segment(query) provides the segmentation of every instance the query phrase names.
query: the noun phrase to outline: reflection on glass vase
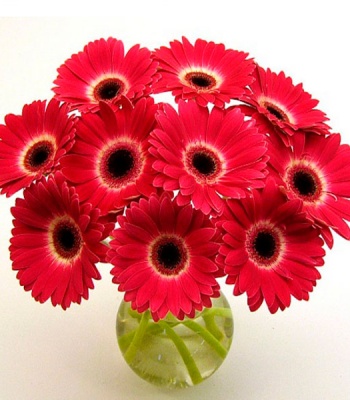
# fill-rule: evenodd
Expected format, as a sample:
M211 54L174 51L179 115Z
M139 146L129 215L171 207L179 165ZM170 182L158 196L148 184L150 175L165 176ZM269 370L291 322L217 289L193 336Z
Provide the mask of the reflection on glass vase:
M149 311L142 313L132 310L128 302L122 301L117 314L117 335L119 347L125 360L132 370L143 379L153 384L168 387L186 387L196 385L209 377L217 370L224 360L230 348L233 336L233 318L229 303L222 292L219 297L212 300L212 307L204 309L196 314L195 318L186 318L180 320L170 314L164 319L154 323Z

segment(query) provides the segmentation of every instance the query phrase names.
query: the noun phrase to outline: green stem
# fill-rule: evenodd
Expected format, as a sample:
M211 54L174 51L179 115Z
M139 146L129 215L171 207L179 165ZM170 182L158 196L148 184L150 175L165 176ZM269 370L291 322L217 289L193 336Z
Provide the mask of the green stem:
M217 325L215 319L215 315L211 314L203 313L202 316L204 322L208 331L219 341L222 340L222 339L224 335L223 334Z
M205 313L206 315L210 315L219 316L225 318L232 319L232 313L230 309L221 307L213 307L211 308L205 309Z
M127 363L131 364L136 355L137 352L140 345L142 341L147 328L150 317L150 313L147 309L142 315L139 326L136 331L134 336L126 352L125 351L124 357Z
M227 351L223 345L216 339L214 335L204 328L204 327L197 323L192 320L186 320L182 322L187 327L195 332L203 338L218 354L221 358L225 358L227 354Z
M123 353L125 352L130 345L131 342L138 328L136 328L131 331L127 333L126 333L118 338L118 343ZM150 335L155 334L159 336L161 335L162 329L158 324L152 322L147 326L145 334ZM140 315L140 320L141 318L141 313Z
M128 314L133 318L139 320L141 320L143 314L138 312L139 311L136 311L131 308L128 309Z
M179 352L179 353L182 358L191 378L193 383L196 384L200 383L203 379L199 370L190 352L181 338L167 323L168 322L160 321L158 323L166 332L168 336L173 342Z
M118 338L118 344L122 352L124 353L130 345L131 341L132 341L134 336L136 332L136 329L123 335Z

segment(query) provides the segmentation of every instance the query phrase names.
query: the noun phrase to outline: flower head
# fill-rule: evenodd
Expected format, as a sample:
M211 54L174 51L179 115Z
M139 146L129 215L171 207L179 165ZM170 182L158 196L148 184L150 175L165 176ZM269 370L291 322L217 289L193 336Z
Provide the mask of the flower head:
M68 115L68 106L53 99L48 102L44 101L36 101L23 107L22 115L7 114L5 118L5 125L0 125L0 183L1 193L10 196L29 185L34 181L58 169L61 157L72 147L75 130L75 118Z
M157 71L157 64L151 57L151 52L146 48L141 48L140 45L135 45L124 55L124 42L111 37L106 40L101 39L88 43L83 50L73 55L58 68L58 76L54 82L56 85L53 89L57 99L69 103L73 109L77 109L82 112L98 110L100 100L116 104L124 96L133 102L150 93L150 87Z
M143 98L133 107L124 107L119 110L113 110L106 104L101 104L100 113L84 113L77 124L76 141L70 153L62 159L62 171L66 178L75 186L81 201L86 201L99 208L103 214L119 211L132 200L142 195L147 197L155 190L153 186L153 173L150 156L148 152L148 137L155 124L155 112L158 107L154 103L152 98Z
M78 197L74 189L66 184L61 173L49 176L47 180L43 179L24 190L23 198L18 198L15 205L11 210L14 217L10 251L13 269L17 271L17 278L26 291L30 291L35 299L42 303L50 298L53 305L60 305L64 310L73 303L80 303L82 298L87 299L89 290L94 287L93 280L101 278L95 264L104 259L107 247L101 243L107 234L106 227L98 222L100 213L98 209L94 209L88 204L80 206Z
M350 229L346 221L350 221L350 172L348 166L350 162L350 145L340 143L340 134L332 134L327 137L308 133L298 132L290 140L290 146L286 147L277 135L271 135L269 139L269 167L270 173L283 188L289 199L300 199L303 204L303 210L314 223L321 228L325 239L329 247L332 247L333 241L330 229L350 241Z
M154 51L154 57L159 63L159 69L162 78L154 84L154 88L155 92L160 92L171 91L175 97L175 101L192 99L196 100L199 105L206 106L209 102L221 108L232 99L238 98L245 93L245 86L252 82L251 74L255 67L252 60L247 59L247 53L230 49L226 49L224 45L199 39L192 45L184 36L181 43L176 40L170 43L170 47L163 46Z
M180 319L212 306L211 300L221 294L217 278L226 277L226 283L234 285L234 295L246 293L250 310L255 311L265 302L272 313L289 306L292 298L307 300L320 275L318 267L323 265L324 241L330 249L333 244L333 231L350 241L350 170L346 168L350 160L350 146L341 144L340 135L331 132L326 114L317 108L319 102L283 72L276 73L259 65L244 52L231 49L220 43L198 39L192 43L185 37L153 50L136 45L125 51L123 41L111 37L92 41L58 67L53 86L54 98L49 101L36 101L23 107L22 115L8 114L0 128L0 193L9 196L23 189L23 196L17 199L12 211L14 217L10 251L14 269L21 285L39 302L50 300L64 309L87 298L95 279L101 279L96 263L112 263L112 279L133 309L159 320L169 313ZM155 102L153 94L169 95L173 102ZM108 237L109 247L101 242Z
M257 111L265 115L272 124L275 125L288 135L293 135L297 129L301 129L307 131L311 130L319 134L328 134L329 128L325 123L328 119L323 112L315 108L319 101L314 99L304 90L302 84L294 85L291 78L285 76L284 72L276 73L257 65L253 73L254 81L250 86L250 91L247 95L242 97L243 100L255 107Z
M178 113L169 105L164 105L164 111L158 113L157 118L160 127L152 132L150 141L152 145L150 150L156 160L153 166L158 172L153 184L167 190L180 190L177 198L178 204L186 204L193 200L194 207L201 210L206 214L218 214L222 212L224 203L223 196L235 198L241 198L246 196L251 188L263 187L265 174L266 159L264 155L266 151L265 137L259 133L252 122L246 121L243 113L238 109L231 109L227 111L215 108L210 112L207 108L199 106L193 101L187 103L180 100Z
M127 210L125 216L118 217L120 228L114 230L112 234L111 248L106 255L114 267L111 271L113 278L113 282L119 284L119 290L125 292L125 299L131 302L132 308L140 312L149 309L155 320L162 319L169 312L181 319L186 315L194 316L195 311L211 305L210 298L219 296L219 286L215 278L218 268L214 261L219 246L215 241L215 229L208 218L202 213L196 210L189 204L183 207L178 206L166 192L160 197L153 195L148 199L140 199L137 203L133 202Z
M223 267L227 277L226 282L234 285L234 294L239 295L243 293L247 294L250 311L256 311L265 299L265 301L271 313L275 312L279 309L284 309L290 305L292 296L299 300L307 300L320 275L316 267L323 265L324 250L322 246L323 242L319 235L319 230L314 227L302 212L302 205L299 199L287 201L272 178L268 179L264 189L253 191L252 197L243 199L241 201L229 199L225 211L217 224L222 230L223 243L220 248L217 260Z

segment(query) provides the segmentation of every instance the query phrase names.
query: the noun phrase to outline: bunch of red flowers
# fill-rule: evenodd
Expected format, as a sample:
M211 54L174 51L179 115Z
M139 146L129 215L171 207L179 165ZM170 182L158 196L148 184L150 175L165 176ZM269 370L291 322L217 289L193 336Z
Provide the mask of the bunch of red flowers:
M250 310L257 310L264 300L272 313L290 306L291 297L306 301L321 275L317 268L324 264L325 245L332 249L334 232L349 240L350 202L350 146L341 142L340 134L331 132L326 114L317 109L318 101L284 74L265 69L243 52L227 48L223 45L198 39L192 44L185 38L152 51L135 45L125 53L122 40L107 38L88 43L83 50L73 55L59 67L51 99L26 104L21 115L8 114L0 128L0 193L10 196L22 192L11 211L14 218L10 250L12 264L20 283L37 301L44 302L48 300L64 309L87 298L95 280L102 278L98 269L103 264L111 265L112 279L134 310L141 312L149 309L154 320L162 319L169 312L181 319L211 305L211 299L220 295L219 278L226 277L226 283L234 285L234 295L246 293ZM165 98L165 92L171 92L173 103L155 100Z

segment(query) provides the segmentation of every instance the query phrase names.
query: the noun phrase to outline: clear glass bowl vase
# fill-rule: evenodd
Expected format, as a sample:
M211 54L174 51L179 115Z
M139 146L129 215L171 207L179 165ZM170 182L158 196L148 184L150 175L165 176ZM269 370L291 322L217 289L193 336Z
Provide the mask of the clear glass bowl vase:
M222 292L219 298L212 299L212 307L204 309L196 314L194 318L186 318L180 320L169 313L162 321L154 322L149 312L139 313L131 309L130 303L123 301L120 305L117 316L117 335L119 347L125 360L132 370L143 379L153 384L168 387L188 387L198 384L213 374L223 362L230 348L233 336L233 318L229 303Z

